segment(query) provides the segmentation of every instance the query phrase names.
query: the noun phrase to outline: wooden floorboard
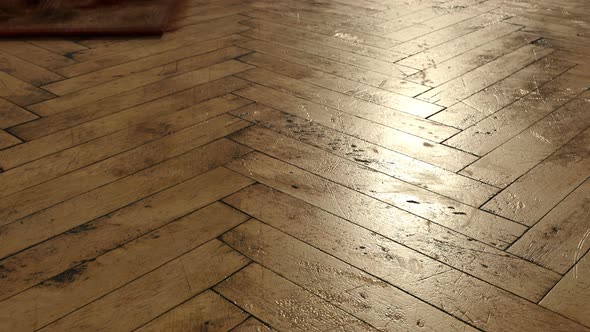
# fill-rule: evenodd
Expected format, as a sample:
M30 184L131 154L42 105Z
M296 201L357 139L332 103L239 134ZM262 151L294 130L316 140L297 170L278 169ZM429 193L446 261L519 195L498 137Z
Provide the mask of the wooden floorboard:
M590 5L583 0L277 0L189 0L176 21L177 29L158 36L83 36L72 38L17 38L0 40L0 331L548 331L575 332L590 330Z

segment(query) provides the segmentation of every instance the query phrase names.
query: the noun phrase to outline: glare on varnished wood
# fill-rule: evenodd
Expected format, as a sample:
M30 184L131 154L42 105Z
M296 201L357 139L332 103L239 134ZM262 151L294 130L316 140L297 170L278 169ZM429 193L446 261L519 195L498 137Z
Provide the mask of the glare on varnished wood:
M586 1L530 0L189 0L176 25L181 27L158 38L133 37L25 38L0 41L0 331L590 331L590 5Z

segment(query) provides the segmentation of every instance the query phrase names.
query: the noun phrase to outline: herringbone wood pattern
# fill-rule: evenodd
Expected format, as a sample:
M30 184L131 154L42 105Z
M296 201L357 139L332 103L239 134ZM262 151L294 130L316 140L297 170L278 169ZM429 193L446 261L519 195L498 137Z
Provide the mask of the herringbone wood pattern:
M0 40L0 331L334 331L589 331L590 323L590 99L590 5L584 0L191 0L179 23L183 27L160 38L117 38L25 40Z

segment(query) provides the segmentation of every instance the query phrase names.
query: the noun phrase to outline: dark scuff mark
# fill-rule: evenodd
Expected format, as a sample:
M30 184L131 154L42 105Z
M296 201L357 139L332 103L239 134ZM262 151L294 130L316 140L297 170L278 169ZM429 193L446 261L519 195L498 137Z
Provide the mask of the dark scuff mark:
M93 224L84 224L72 229L67 232L69 234L77 234L88 231L96 229L96 226Z
M358 162L366 163L367 164L371 163L371 161L367 159L362 158L354 157L354 160Z
M9 268L4 265L0 265L0 279L3 279L8 277L8 274L15 271L15 269Z
M75 60L74 58L74 54L75 54L78 52L76 51L72 52L68 52L62 55L65 57L70 59Z
M63 285L68 284L73 282L87 269L87 265L81 265L67 270L49 279L41 285L49 286L54 285Z

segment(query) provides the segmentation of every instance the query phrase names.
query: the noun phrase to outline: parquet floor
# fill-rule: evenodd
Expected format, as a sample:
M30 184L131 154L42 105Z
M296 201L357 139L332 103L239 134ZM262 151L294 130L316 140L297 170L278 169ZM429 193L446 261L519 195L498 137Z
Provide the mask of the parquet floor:
M158 38L1 40L0 48L0 331L501 331L590 331L590 2L580 0L191 0L180 22L182 28Z

